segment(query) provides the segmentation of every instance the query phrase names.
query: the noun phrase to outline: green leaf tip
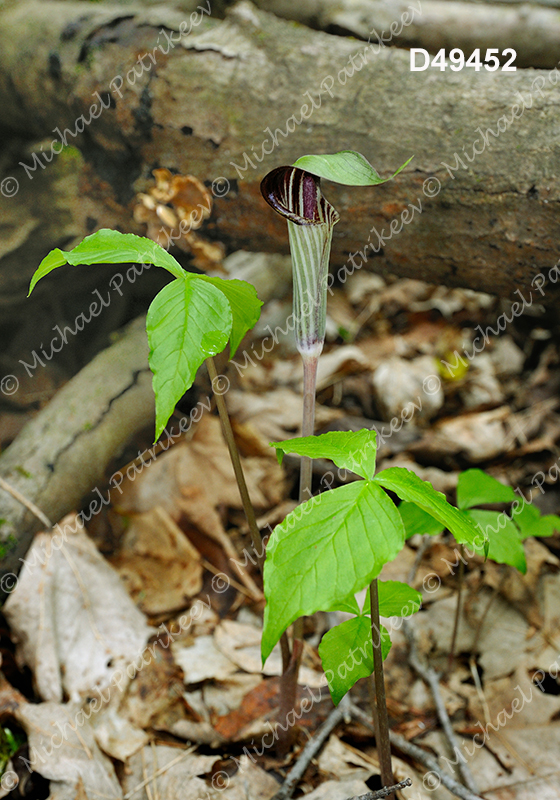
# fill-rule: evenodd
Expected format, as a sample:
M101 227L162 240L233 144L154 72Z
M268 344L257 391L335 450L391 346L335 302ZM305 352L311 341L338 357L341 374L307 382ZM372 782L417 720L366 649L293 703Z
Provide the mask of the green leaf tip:
M293 166L305 170L313 175L345 185L362 186L378 185L387 182L395 177L409 164L413 157L409 158L395 173L388 178L382 178L364 156L358 152L350 150L344 150L334 154L305 155L296 160Z
M362 429L358 431L335 431L315 436L293 438L282 442L272 443L277 450L277 454L294 453L312 458L324 458L329 459L342 469L347 469L368 480L373 477L375 470L376 448L376 432L368 429ZM282 462L279 454L279 461Z
M443 493L437 492L429 482L423 481L411 471L401 467L392 467L377 474L373 479L386 489L395 492L401 499L414 503L449 529L459 543L467 544L473 547L481 547L484 542L484 537L480 529L462 512L448 503Z

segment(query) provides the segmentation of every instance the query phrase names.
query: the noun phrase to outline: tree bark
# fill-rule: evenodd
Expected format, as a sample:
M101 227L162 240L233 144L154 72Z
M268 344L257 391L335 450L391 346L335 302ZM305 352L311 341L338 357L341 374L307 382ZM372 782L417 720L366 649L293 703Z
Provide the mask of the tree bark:
M413 162L389 185L356 189L329 184L324 191L342 215L333 238L333 265L354 269L348 255L353 252L356 266L501 294L514 300L513 290L532 291L533 277L555 265L560 236L558 151L559 71L520 70L513 72L409 70L409 54L395 48L382 48L296 26L242 2L221 22L199 10L197 23L163 8L135 9L88 3L24 0L0 12L0 98L6 122L13 130L48 138L55 152L62 137L78 147L107 190L98 202L123 220L129 214L128 230L139 231L130 214L134 192L145 188L156 165L193 175L214 186L215 206L205 232L232 248L288 252L286 225L262 201L258 184L275 165L291 163L303 153L355 149L365 154L383 176L390 174L413 154ZM532 294L540 302L556 304L555 286L538 295ZM31 180L23 166L11 172L22 184Z
M134 434L154 421L154 397L147 360L148 349L144 317L130 325L120 340L102 352L61 389L43 411L28 424L0 458L0 477L14 489L34 504L54 523L79 505L83 497L103 480L107 466ZM10 579L3 576L17 573L34 534L46 527L29 509L0 486L0 542L6 553L0 564L0 598L10 586ZM102 509L103 504L100 498L96 504Z

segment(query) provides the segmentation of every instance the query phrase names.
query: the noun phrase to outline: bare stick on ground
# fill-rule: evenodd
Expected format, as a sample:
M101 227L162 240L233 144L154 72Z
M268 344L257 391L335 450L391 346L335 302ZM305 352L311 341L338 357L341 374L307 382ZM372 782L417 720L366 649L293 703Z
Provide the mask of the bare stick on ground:
M348 701L344 698L338 707L334 709L326 720L307 743L300 754L294 766L288 774L281 788L274 796L271 800L288 800L292 795L299 781L300 781L311 761L319 751L327 738L334 729L343 719L348 706Z
M410 778L407 778L397 784L385 788L349 798L348 800L377 800L381 798L385 798L397 790L411 786L412 782Z
M480 795L474 793L441 769L435 759L418 746L410 742L402 736L389 730L389 737L392 745L404 754L423 765L429 772L434 774L434 780L439 781L452 793L463 800L483 800ZM371 730L375 730L368 715L358 707L352 703L351 712L354 717Z
M412 625L405 619L403 629L409 645L409 662L413 668L429 687L435 702L437 714L446 737L453 752L460 752L460 743L457 739L444 703L439 686L440 677L432 667L423 665L419 659ZM459 760L458 768L465 785L475 794L478 790L474 778L467 764Z

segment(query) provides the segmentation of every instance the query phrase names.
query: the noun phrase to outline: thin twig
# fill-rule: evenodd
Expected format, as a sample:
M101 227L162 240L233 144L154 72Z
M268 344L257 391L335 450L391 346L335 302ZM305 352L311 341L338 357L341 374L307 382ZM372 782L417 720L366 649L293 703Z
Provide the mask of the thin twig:
M479 795L472 792L441 769L436 760L420 747L409 742L402 736L391 731L389 731L390 740L392 745L406 755L420 763L425 767L451 792L463 800L484 800ZM374 731L374 727L371 722L367 714L358 707L352 703L351 706L351 711L354 717L371 730Z
M411 786L412 782L410 778L406 778L398 783L388 787L366 793L358 796L354 796L347 800L376 800L387 797L391 794L398 790Z
M53 524L40 508L18 491L2 478L0 476L0 487L10 494L13 498L26 508L49 529L53 528Z
M147 778L140 783L134 788L124 795L123 800L130 800L130 798L156 778L163 774L196 750L197 745L195 745L190 747L174 759L173 759L164 766L156 770Z
M333 710L325 721L306 744L300 754L294 766L290 771L281 787L271 800L288 800L292 795L298 783L304 775L309 764L321 748L327 738L334 729L343 719L347 709L348 702L344 697L338 707Z
M403 629L409 645L409 662L413 668L429 687L433 696L438 717L451 749L455 753L460 752L460 744L455 735L440 689L440 675L430 666L424 666L419 659L412 625L408 621L403 620ZM458 768L465 785L475 794L478 790L474 778L467 764L459 760Z
M432 545L433 537L429 535L424 535L416 553L415 559L407 577L407 583L412 586L423 557L426 552Z
M239 592L252 600L255 600L255 592L249 591L246 587L239 583L234 579L228 576L227 579L230 585L234 587ZM224 573L203 557L200 562L202 567L203 567L214 575L223 575Z

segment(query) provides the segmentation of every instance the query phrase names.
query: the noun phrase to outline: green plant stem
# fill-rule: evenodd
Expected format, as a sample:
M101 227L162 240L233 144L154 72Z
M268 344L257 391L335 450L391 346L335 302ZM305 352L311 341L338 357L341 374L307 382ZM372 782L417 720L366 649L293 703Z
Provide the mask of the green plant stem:
M319 355L302 354L303 368L303 410L302 433L303 437L314 435L316 385L318 361ZM303 455L301 461L300 476L299 499L300 503L309 499L312 495L312 459Z
M291 657L287 668L284 663L281 684L280 721L285 726L290 712L295 709L297 698L298 677L303 648L303 621L300 617L294 623L292 629L292 644ZM302 437L310 436L314 434L316 378L319 355L302 354L303 368L303 406ZM312 458L302 457L300 471L299 503L304 502L312 497ZM293 732L289 727L285 732L281 726L279 730L279 737L277 747L278 756L285 756L291 747L293 739Z
M370 601L374 672L373 677L374 681L375 697L373 712L376 734L376 744L380 766L381 780L384 787L395 785L392 769L388 719L384 679L382 649L381 644L382 638L379 611L378 582L375 578L370 585ZM395 800L395 796L391 794L391 800Z
M447 667L447 673L450 673L453 667L457 639L459 627L461 610L462 608L462 594L464 578L464 545L460 543L460 561L458 577L458 591L457 602L455 612L454 623Z

